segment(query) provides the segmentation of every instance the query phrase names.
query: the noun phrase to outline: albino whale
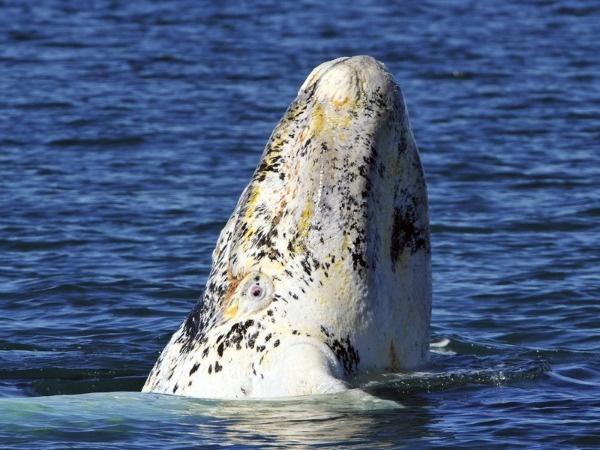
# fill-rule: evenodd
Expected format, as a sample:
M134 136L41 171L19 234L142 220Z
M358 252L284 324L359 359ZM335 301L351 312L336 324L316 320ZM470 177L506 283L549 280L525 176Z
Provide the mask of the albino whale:
M431 290L430 241L426 183L402 94L384 65L366 55L327 61L313 70L270 137L259 164L215 246L212 268L202 298L163 350L143 387L143 391L213 398L275 397L337 392L348 388L347 382L353 374L371 371L394 371L415 369L428 361Z

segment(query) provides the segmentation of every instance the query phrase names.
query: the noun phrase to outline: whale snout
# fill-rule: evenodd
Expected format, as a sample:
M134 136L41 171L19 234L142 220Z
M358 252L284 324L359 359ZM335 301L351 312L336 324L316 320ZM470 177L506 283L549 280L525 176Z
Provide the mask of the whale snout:
M370 56L361 55L352 57L343 57L321 64L312 71L300 89L300 93L314 89L314 94L319 101L331 102L336 106L343 106L349 104L355 104L362 99L367 98L374 93L389 94L388 100L392 100L396 90L392 76L384 65Z

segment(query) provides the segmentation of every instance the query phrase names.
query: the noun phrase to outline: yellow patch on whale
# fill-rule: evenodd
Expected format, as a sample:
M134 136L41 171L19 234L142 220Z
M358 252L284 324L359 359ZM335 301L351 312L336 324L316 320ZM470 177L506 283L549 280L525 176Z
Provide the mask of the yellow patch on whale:
M312 199L313 198L309 198L305 205L305 206L301 214L300 220L298 226L299 235L303 238L307 236L311 223L312 218L314 214L314 203Z
M341 119L340 124L342 128L346 128L346 129L350 127L353 118L351 114L347 114Z
M312 116L311 129L311 135L317 135L321 133L324 129L326 120L323 108L320 104L317 104L314 109Z
M239 308L239 302L236 298L225 310L223 314L225 318L230 319L236 316Z
M350 102L351 101L349 97L347 96L343 97L345 98L339 100L335 99L332 100L332 103L338 108L343 108L347 106Z
M252 236L256 233L256 229L253 225L254 220L254 216L258 202L260 193L260 187L257 185L250 185L249 190L248 198L246 204L246 209L244 215L244 220L246 223L247 227L243 235L243 248L247 251L249 247L249 241Z
M309 198L302 211L298 223L296 237L292 242L293 250L296 253L301 253L306 251L305 239L308 235L309 230L311 225L312 218L314 214L314 203L312 199L313 198Z
M250 190L246 204L245 219L249 219L254 215L257 204L260 191L260 187L257 185L253 185L249 188Z

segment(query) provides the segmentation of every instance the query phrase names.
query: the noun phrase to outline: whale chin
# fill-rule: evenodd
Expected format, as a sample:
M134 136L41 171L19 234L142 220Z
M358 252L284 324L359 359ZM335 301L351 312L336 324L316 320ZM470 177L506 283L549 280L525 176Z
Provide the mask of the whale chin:
M254 174L216 243L212 267L202 299L164 349L143 390L205 397L234 398L290 396L337 392L346 388L346 382L357 372L412 369L427 363L431 306L430 243L426 183L402 93L385 66L369 56L358 56L325 62L313 70L271 135Z
M291 337L283 340L281 347L271 354L268 363L268 368L265 372L265 378L254 384L251 396L257 398L290 397L306 395L331 394L347 390L349 385L344 381L345 376L344 369L337 360L333 352L321 341L311 338L301 338Z

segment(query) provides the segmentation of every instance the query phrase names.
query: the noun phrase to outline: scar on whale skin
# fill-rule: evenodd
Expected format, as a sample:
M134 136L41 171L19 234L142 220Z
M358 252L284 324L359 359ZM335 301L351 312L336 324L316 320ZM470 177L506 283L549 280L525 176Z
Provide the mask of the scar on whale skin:
M383 64L368 56L338 58L321 64L311 72L271 135L255 171L221 233L212 256L212 266L202 297L166 346L147 379L143 391L212 398L277 397L336 392L346 389L351 376L365 371L410 370L427 363L431 306L430 233L425 179L401 90Z

